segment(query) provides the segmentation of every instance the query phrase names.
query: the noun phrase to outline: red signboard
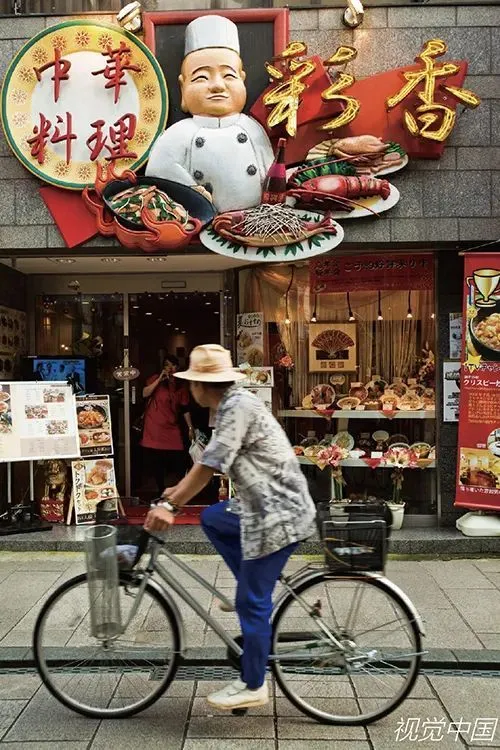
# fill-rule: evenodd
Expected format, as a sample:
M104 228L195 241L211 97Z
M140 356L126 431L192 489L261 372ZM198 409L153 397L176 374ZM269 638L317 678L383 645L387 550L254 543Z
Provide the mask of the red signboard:
M500 511L500 253L469 254L465 260L463 362L461 369L460 409L459 420L457 486L455 505L472 509Z
M409 256L398 254L371 255L318 258L310 262L310 289L313 294L359 291L366 290L432 290L434 286L434 259L432 254L417 254Z

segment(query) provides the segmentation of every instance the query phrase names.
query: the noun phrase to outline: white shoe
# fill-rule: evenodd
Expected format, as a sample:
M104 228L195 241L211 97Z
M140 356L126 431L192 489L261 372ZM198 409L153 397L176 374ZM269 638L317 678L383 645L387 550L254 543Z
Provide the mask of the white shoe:
M226 603L222 601L217 599L217 605L218 609L224 612L235 612L236 608L234 604L226 604Z
M231 710L237 708L249 708L264 705L269 702L268 687L266 682L259 688L255 690L248 689L245 683L238 679L218 691L211 694L207 697L207 701L210 705L223 710Z

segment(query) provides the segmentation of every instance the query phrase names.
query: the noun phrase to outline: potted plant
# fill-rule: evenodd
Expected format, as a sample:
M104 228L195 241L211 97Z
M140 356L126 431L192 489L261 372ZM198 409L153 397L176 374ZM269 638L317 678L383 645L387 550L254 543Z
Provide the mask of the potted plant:
M414 468L418 466L418 457L411 449L400 447L392 447L384 455L383 460L385 465L394 467L394 469L391 475L392 485L392 496L390 501L385 501L391 511L393 519L392 525L392 529L397 530L401 529L403 523L405 506L402 496L402 491L404 479L404 468Z

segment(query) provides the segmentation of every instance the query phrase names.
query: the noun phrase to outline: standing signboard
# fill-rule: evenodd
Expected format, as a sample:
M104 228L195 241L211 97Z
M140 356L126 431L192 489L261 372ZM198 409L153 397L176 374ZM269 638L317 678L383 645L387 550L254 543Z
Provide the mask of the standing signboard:
M247 363L252 367L258 367L264 365L264 318L263 313L257 312L240 314L237 317L237 365Z
M113 455L113 446L109 396L103 395L101 396L77 396L76 401L78 432L82 457L101 457Z
M83 459L72 462L72 468L73 486L72 501L74 508L76 524L93 523L96 518L96 506L101 501L108 501L110 508L106 507L107 511L111 509L117 511L118 496L114 468L114 462L112 458L101 458L96 460L90 459Z
M57 382L2 382L0 386L0 462L31 461L55 458L74 458L80 455L76 417L75 398L69 385Z
M459 427L459 454L455 505L472 509L500 511L500 253L470 254L465 256L464 304L463 363L461 375Z

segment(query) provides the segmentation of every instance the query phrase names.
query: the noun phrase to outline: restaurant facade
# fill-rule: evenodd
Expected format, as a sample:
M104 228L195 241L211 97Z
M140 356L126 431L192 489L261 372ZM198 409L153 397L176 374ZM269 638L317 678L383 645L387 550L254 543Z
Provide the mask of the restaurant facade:
M209 341L223 343L249 372L249 382L279 418L296 449L317 499L374 497L404 505L405 527L451 526L473 503L456 505L457 483L491 490L493 509L500 495L500 471L492 447L490 460L458 450L458 409L464 352L462 337L469 323L463 291L474 287L480 321L496 311L495 286L485 292L478 280L483 270L499 268L500 114L500 6L398 5L365 8L359 26L346 27L343 7L233 9L146 8L139 38L144 59L130 75L155 74L154 58L166 82L167 101L143 84L132 145L137 153L136 168L148 175L156 158L160 178L164 155L152 149L152 134L181 121L177 79L182 61L183 30L189 22L209 12L233 21L239 29L248 98L245 112L270 133L274 155L278 156L277 135L287 138L286 162L289 184L306 204L301 220L322 226L306 239L244 248L226 236L204 228L201 241L188 221L178 242L170 234L161 245L148 234L105 224L99 191L87 191L51 159L50 150L16 152L14 123L35 107L11 77L24 66L15 57L30 39L41 67L54 63L47 85L64 84L63 56L71 22L81 22L79 41L85 42L86 23L119 27L114 12L74 16L20 15L0 19L0 73L10 87L0 135L0 319L6 318L6 340L0 348L0 379L7 381L31 379L35 357L55 365L80 358L86 361L87 389L110 396L117 487L122 496L149 495L135 425L143 412L142 387L168 351L185 364L191 347ZM415 134L397 106L385 133L379 132L381 92L389 88L395 100L404 82L404 69L415 70L425 62L426 43L444 40L438 63L461 61L453 89L468 92L452 106L453 122L439 140ZM294 59L297 67L312 59L315 65L294 117L286 115L287 99L272 98L283 73L281 53L292 41L303 45ZM372 130L355 132L352 138L372 137L365 141L337 140L330 132L318 143L315 105L321 99L337 117L349 110L348 98L357 100ZM317 195L309 207L303 191L326 192L318 159L359 165L362 153L366 169L342 174L345 203L324 207ZM21 500L28 478L24 464L12 464L14 501ZM225 170L240 169L238 147L247 148L245 129L228 152ZM332 64L350 78L348 86L320 87ZM109 148L116 148L129 110L121 112L108 139ZM45 37L57 53L53 62L46 54L42 36L58 24L60 41ZM345 452L322 466L321 451L334 445ZM136 379L116 380L116 369L130 367L141 371ZM244 155L240 166L249 180L260 167ZM470 276L463 267L476 252L486 254ZM197 157L211 142L192 131ZM406 137L404 149L387 148L395 132ZM68 149L68 118L55 136ZM369 199L353 189L351 178L373 191ZM200 194L212 188L198 165ZM385 206L379 183L388 179L390 192ZM500 435L490 428L485 453ZM500 418L494 401L485 420ZM397 167L377 162L394 153ZM109 45L96 50L108 64ZM57 106L43 115L55 123ZM82 163L78 179L89 182ZM345 153L361 142L363 151ZM242 222L229 227L235 237Z

